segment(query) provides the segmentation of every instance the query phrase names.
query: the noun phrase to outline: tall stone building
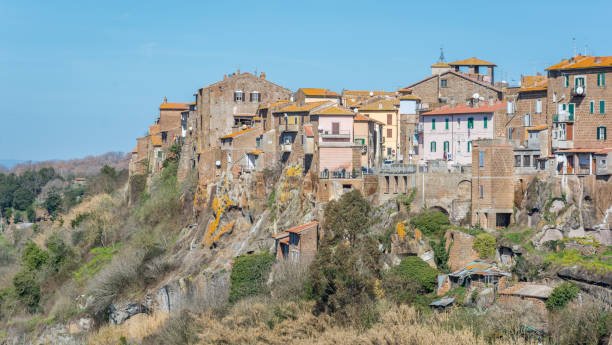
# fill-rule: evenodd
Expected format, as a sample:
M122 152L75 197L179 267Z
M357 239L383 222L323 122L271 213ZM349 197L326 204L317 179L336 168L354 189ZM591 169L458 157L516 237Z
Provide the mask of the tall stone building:
M448 64L443 62L439 62L431 66L432 75L422 80L405 87L404 89L410 89L413 95L418 96L421 100L423 109L434 109L448 104L463 103L472 98L475 93L487 100L502 100L502 91L494 86L493 71L495 64L475 58L468 59ZM480 67L486 67L489 71L489 75L484 75L480 74ZM467 66L467 71L461 71Z
M505 139L484 139L473 141L472 160L472 225L479 225L487 229L504 228L511 224L514 204L514 155L513 146Z
M255 115L261 104L291 98L292 91L267 80L264 72L259 76L247 72L243 73L238 72L228 76L224 76L223 80L200 89L196 92L196 111L197 149L201 150L216 144L221 136L231 133L235 123L234 115L238 114L249 115Z

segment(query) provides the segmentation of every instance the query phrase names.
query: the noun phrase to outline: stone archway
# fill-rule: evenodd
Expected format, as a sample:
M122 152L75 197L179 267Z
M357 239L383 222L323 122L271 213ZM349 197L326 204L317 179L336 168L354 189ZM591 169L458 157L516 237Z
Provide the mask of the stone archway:
M430 211L439 211L443 213L447 216L449 216L449 211L448 213L447 209L441 206L433 206L428 209Z
M457 188L457 196L458 200L462 200L462 201L471 199L472 187L472 182L469 180L463 180L458 183Z

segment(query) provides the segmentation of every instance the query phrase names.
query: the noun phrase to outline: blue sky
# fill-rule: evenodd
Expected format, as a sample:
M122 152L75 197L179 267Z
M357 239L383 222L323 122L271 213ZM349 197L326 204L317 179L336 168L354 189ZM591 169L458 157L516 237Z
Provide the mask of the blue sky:
M171 101L192 101L194 91L239 68L243 71L265 71L268 79L294 90L300 87L326 87L340 92L342 88L394 90L426 77L442 46L449 62L474 56L497 63L496 79L518 80L521 74L533 74L573 53L572 37L581 52L587 43L589 55L612 55L608 14L612 12L612 1L525 1L504 2L490 1L220 1L149 1L138 4L133 1L0 1L0 95L3 105L0 109L0 159L46 160L75 158L112 151L130 151L135 145L135 138L142 135L155 118L164 95ZM589 11L572 21L571 11L588 5Z

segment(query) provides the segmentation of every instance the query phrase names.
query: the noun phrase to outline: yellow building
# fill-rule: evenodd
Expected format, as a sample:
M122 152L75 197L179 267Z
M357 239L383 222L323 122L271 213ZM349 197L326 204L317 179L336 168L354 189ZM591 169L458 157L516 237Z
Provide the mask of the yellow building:
M359 108L359 114L366 116L383 123L383 127L382 134L383 138L382 151L382 156L384 160L398 160L401 158L397 155L399 147L399 124L398 109L399 105L398 100L390 99L388 100L380 100L363 106Z

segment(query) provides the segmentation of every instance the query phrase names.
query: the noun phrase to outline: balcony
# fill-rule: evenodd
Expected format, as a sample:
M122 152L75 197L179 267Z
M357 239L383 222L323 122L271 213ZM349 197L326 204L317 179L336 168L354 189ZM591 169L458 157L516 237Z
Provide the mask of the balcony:
M292 150L292 143L290 143L280 144L281 152L285 153L286 152L291 152Z
M553 116L553 122L574 122L574 115L566 112L567 113L555 114Z
M350 140L351 134L349 130L341 130L337 131L324 131L324 132L320 134L321 138L326 139L345 139Z
M391 163L393 164L384 164L379 168L374 171L378 174L412 174L416 172L417 165L413 164Z
M280 124L279 127L279 131L282 132L298 132L298 125L296 124Z
M576 97L584 97L586 94L586 88L583 86L579 86L571 89L571 96Z
M423 133L424 127L423 123L418 123L415 127L416 132L421 133L422 131Z

